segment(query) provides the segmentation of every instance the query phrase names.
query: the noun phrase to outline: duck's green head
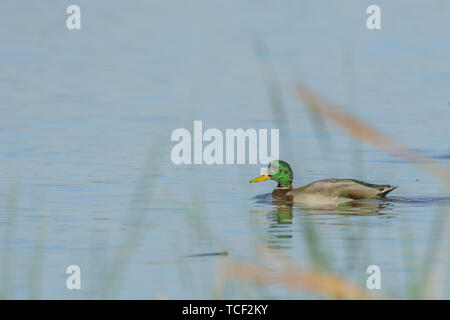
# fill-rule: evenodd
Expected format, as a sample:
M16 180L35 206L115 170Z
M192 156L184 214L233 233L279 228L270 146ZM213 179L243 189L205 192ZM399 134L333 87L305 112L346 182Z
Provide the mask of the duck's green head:
M292 186L293 174L292 170L290 166L287 162L280 160L273 160L269 165L268 169L260 176L250 181L250 183L263 181L266 180L273 180L279 183L278 187L284 187L291 188Z

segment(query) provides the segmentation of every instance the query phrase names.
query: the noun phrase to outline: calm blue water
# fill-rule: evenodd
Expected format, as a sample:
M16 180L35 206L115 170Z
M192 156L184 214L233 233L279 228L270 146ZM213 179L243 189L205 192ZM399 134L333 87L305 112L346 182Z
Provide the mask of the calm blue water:
M260 288L244 282L228 281L217 294L218 270L224 260L240 261L275 270L290 260L306 268L312 263L307 228L314 227L331 268L364 288L367 265L378 264L382 270L381 293L404 298L414 279L423 279L421 265L432 258L436 263L435 279L429 283L439 297L450 298L448 215L450 193L439 182L408 164L356 141L327 122L327 134L317 134L307 111L293 96L293 85L303 83L343 106L370 125L429 156L450 169L450 143L448 138L450 67L450 6L447 1L376 1L381 8L382 30L370 31L366 28L366 8L374 1L286 1L282 2L240 1L76 1L82 12L82 27L78 32L65 29L66 9L73 1L15 1L4 1L0 7L0 259L0 296L6 298L59 298L70 299L104 297L148 299L161 298L302 298L319 297L305 292L285 289L281 284ZM362 179L374 183L387 183L400 186L387 202L365 202L356 207L331 209L301 207L279 208L263 197L276 185L270 182L249 185L248 181L259 174L261 165L173 165L170 159L172 130L183 128L193 131L193 120L202 120L204 129L280 128L280 156L294 167L294 186L329 177ZM67 290L65 268L74 263L82 269L82 290ZM267 85L271 80L279 85L286 118L272 110ZM186 255L227 251L229 256L182 258ZM265 259L261 253L282 255ZM440 236L435 226L444 227Z

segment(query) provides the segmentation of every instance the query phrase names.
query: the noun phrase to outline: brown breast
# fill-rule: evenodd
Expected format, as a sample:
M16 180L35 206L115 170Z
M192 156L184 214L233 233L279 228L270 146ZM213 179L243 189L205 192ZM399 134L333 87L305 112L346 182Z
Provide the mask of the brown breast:
M277 188L273 190L272 195L274 199L282 201L292 202L293 200L293 195L292 193L288 194L287 193L293 189L285 188Z

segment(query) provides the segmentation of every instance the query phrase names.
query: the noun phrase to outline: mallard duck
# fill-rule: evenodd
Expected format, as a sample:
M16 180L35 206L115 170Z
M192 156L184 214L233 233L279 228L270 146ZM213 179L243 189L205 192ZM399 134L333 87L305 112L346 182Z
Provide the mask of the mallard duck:
M260 176L250 181L250 183L258 182L268 180L275 180L279 185L273 190L272 195L274 199L280 200L293 203L320 204L337 204L362 199L378 199L384 197L398 186L372 184L353 179L329 179L316 181L299 188L292 188L293 174L292 169L287 162L280 160L276 160L271 162L267 170Z

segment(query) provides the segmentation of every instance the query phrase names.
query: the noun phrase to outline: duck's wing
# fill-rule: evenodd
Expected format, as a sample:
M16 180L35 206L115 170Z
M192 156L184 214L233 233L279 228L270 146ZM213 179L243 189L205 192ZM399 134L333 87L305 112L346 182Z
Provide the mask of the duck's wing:
M327 197L341 197L353 199L361 199L378 198L383 197L397 187L389 185L382 185L372 184L353 179L328 179L314 182L302 187L292 190L295 199L295 194L302 195L319 195Z

